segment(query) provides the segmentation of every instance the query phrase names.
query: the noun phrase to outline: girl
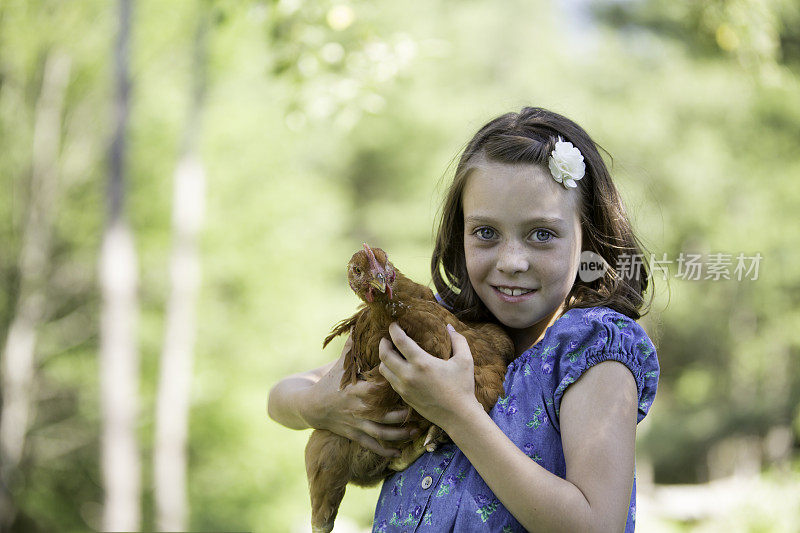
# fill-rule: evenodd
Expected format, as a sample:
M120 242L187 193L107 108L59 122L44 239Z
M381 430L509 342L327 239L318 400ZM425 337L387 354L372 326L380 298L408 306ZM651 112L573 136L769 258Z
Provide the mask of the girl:
M409 405L448 433L453 442L419 458L415 464L385 480L375 513L373 531L633 531L635 514L634 451L636 425L647 413L655 395L659 369L654 346L636 320L640 317L649 280L645 263L630 260L642 255L617 191L593 141L583 129L563 116L536 107L498 117L481 128L464 150L446 199L431 265L433 280L443 304L466 320L497 320L514 340L517 357L508 367L504 383L505 393L488 415L475 398L471 353L463 337L451 330L454 356L445 362L423 351L394 323L380 347L381 372ZM397 425L405 412L389 413L383 420L368 420L359 415L370 386L363 382L338 392L342 359L325 367L284 379L270 392L269 413L274 420L293 428L326 428L387 456L397 452L377 442L407 439L410 433ZM591 276L580 270L582 256L601 259L605 271Z

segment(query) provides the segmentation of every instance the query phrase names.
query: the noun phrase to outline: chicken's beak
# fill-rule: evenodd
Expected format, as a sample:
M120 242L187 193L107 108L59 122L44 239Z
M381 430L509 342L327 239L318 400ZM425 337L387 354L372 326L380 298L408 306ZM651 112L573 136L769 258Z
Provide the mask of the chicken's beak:
M386 287L385 278L382 273L378 273L377 276L370 280L370 285L378 290L382 293L386 291Z

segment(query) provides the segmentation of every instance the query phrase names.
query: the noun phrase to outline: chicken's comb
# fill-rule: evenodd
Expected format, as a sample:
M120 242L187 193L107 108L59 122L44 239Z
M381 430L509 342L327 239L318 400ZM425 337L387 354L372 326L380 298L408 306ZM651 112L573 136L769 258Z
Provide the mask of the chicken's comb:
M371 248L366 244L368 243L363 243L363 246L367 253L368 257L371 267L377 271L381 270L381 268L377 261L377 260Z

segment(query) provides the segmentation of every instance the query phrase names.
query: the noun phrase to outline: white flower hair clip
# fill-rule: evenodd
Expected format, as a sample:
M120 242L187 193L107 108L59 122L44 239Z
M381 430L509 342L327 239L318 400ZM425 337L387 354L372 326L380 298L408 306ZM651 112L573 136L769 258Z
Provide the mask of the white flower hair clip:
M585 173L585 166L584 159L581 153L572 143L565 141L559 136L554 148L549 158L549 169L554 179L568 189L577 187L576 182L584 177Z

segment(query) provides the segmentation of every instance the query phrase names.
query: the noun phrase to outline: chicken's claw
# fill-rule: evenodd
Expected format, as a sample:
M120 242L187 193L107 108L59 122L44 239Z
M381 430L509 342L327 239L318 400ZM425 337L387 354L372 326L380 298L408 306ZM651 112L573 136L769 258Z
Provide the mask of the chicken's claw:
M395 471L402 471L412 464L415 460L421 456L427 451L433 451L428 448L430 440L434 434L433 431L436 426L432 426L425 435L419 435L413 442L406 446L401 451L401 456L393 459L389 464L389 468ZM435 451L435 443L433 448Z
M423 446L428 452L432 452L436 450L437 446L437 440L438 426L432 426L428 429Z

